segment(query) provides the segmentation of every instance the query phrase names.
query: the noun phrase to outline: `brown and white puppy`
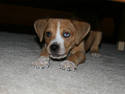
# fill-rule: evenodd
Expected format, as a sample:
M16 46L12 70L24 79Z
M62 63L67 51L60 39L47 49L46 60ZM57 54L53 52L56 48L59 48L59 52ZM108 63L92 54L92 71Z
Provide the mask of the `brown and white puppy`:
M98 47L100 43L101 39L101 32L90 32L90 26L88 23L80 21L65 19L53 18L49 18L51 19L42 19L38 20L34 23L34 27L37 34L40 40L40 43L43 39L44 37L45 41L45 46L44 46L39 59L32 63L37 67L42 68L48 68L49 66L49 58L56 59L56 60L65 59L60 64L60 68L66 70L71 71L69 70L74 71L80 63L83 63L85 59L85 52L90 48L90 51L94 54L92 55L96 55L98 51ZM86 36L86 40L82 40L85 38ZM89 47L91 46L91 48Z

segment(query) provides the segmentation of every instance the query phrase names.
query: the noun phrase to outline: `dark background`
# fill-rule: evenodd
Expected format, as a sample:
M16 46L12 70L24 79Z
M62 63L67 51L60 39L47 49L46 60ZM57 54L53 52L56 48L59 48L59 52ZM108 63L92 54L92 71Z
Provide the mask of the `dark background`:
M103 32L103 42L116 43L119 39L120 41L118 34L119 36L119 29L121 24L122 18L123 13L122 13L124 9L125 3L124 3L109 1L97 0L99 1L91 0L0 0L0 31L9 32L20 33L24 33L33 34L34 31L33 26L34 21L40 18L52 17L67 18L74 19L78 19L86 21L90 23L91 25L92 30L99 30Z

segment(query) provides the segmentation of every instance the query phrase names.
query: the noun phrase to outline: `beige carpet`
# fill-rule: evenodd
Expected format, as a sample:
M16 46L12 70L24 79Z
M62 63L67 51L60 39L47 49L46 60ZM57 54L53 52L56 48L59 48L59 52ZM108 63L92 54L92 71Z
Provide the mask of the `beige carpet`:
M93 57L88 53L87 55L87 59L84 64L81 64L78 68L76 72L70 72L59 69L58 70L58 66L59 62L53 62L49 68L50 69L36 69L35 70L33 66L31 66L32 62L38 58L41 50L39 46L35 40L32 35L22 34L8 33L0 32L0 94L125 94L125 52L118 52L116 49L115 45L103 44L102 43L101 52L101 57L97 58Z

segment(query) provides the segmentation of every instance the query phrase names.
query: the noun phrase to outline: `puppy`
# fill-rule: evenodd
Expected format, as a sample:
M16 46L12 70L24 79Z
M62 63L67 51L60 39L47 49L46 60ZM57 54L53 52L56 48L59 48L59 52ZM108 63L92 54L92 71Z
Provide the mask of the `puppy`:
M41 43L44 38L45 40L45 44L42 51L39 59L34 62L33 63L34 66L41 68L48 68L50 64L49 63L49 58L57 60L63 60L60 64L60 68L64 70L71 71L75 71L75 70L79 64L83 63L85 60L85 53L89 48L92 54L93 55L97 55L101 38L101 32L94 32L90 31L90 24L89 24L85 22L75 20L63 19L55 18L52 18L48 19L40 19L36 21L35 20L34 27L36 32L40 40Z

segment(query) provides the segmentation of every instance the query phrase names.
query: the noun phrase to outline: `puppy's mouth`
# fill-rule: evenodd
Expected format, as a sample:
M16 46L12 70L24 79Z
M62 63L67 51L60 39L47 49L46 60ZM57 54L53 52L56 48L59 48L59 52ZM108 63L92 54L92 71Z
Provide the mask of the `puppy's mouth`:
M67 57L67 55L65 54L50 54L50 56L49 54L50 58L55 59L62 59Z

